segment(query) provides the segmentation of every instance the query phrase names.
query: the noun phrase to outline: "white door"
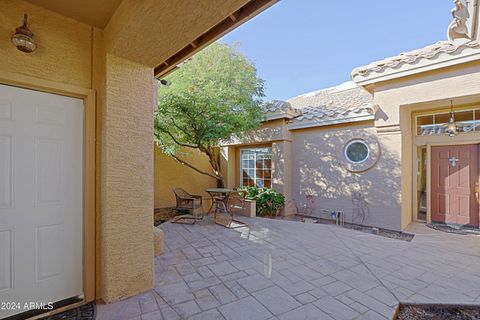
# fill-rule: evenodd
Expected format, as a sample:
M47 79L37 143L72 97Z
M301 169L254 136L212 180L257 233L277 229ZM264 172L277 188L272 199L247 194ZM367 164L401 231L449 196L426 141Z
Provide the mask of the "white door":
M83 217L83 100L8 86L0 84L0 302L20 303L20 309L13 307L0 309L0 319L29 310L23 308L26 302L48 303L83 295L82 277Z

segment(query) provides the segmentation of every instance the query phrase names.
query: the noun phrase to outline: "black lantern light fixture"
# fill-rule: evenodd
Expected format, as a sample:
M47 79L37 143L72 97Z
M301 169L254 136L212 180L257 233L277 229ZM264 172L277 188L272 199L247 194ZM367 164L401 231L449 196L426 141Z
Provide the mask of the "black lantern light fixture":
M19 50L23 52L30 53L34 51L37 47L36 42L34 38L34 35L28 27L28 17L25 13L24 18L23 25L17 28L15 34L11 37L12 42L16 47Z
M451 99L451 108L449 121L446 125L446 129L445 131L449 136L450 137L454 137L457 135L458 131L458 129L455 118L455 114L453 111L453 102Z

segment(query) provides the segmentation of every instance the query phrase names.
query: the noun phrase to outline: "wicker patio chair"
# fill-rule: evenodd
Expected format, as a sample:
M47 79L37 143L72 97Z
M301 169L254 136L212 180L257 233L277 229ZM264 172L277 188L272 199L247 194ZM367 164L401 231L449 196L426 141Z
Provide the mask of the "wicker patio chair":
M198 220L202 220L204 216L204 212L202 204L202 196L198 195L194 195L189 193L181 188L174 188L173 191L175 195L176 199L176 210L189 212L189 214L178 216L171 220L172 223L183 223L194 224Z

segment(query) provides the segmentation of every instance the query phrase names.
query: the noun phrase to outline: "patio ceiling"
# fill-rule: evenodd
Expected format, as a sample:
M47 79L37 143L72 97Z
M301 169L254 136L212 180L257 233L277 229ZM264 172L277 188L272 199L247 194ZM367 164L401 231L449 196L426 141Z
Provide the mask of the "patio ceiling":
M277 2L279 0L217 0L201 1L181 0L173 2L165 0L145 0L141 1L125 0L97 0L69 1L43 0L26 0L32 3L87 24L104 30L105 44L106 51L127 59L154 68L156 77L162 76L176 68L178 64L222 36Z
M31 3L79 21L98 28L103 29L108 23L113 14L123 0L100 0L102 1L94 0L72 1L44 0L25 0Z

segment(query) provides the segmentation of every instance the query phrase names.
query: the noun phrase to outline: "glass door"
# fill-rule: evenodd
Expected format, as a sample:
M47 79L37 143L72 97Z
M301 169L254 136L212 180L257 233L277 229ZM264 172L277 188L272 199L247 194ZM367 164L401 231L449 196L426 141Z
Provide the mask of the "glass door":
M426 146L421 146L417 148L417 195L416 218L417 221L426 221L427 207L427 150Z

